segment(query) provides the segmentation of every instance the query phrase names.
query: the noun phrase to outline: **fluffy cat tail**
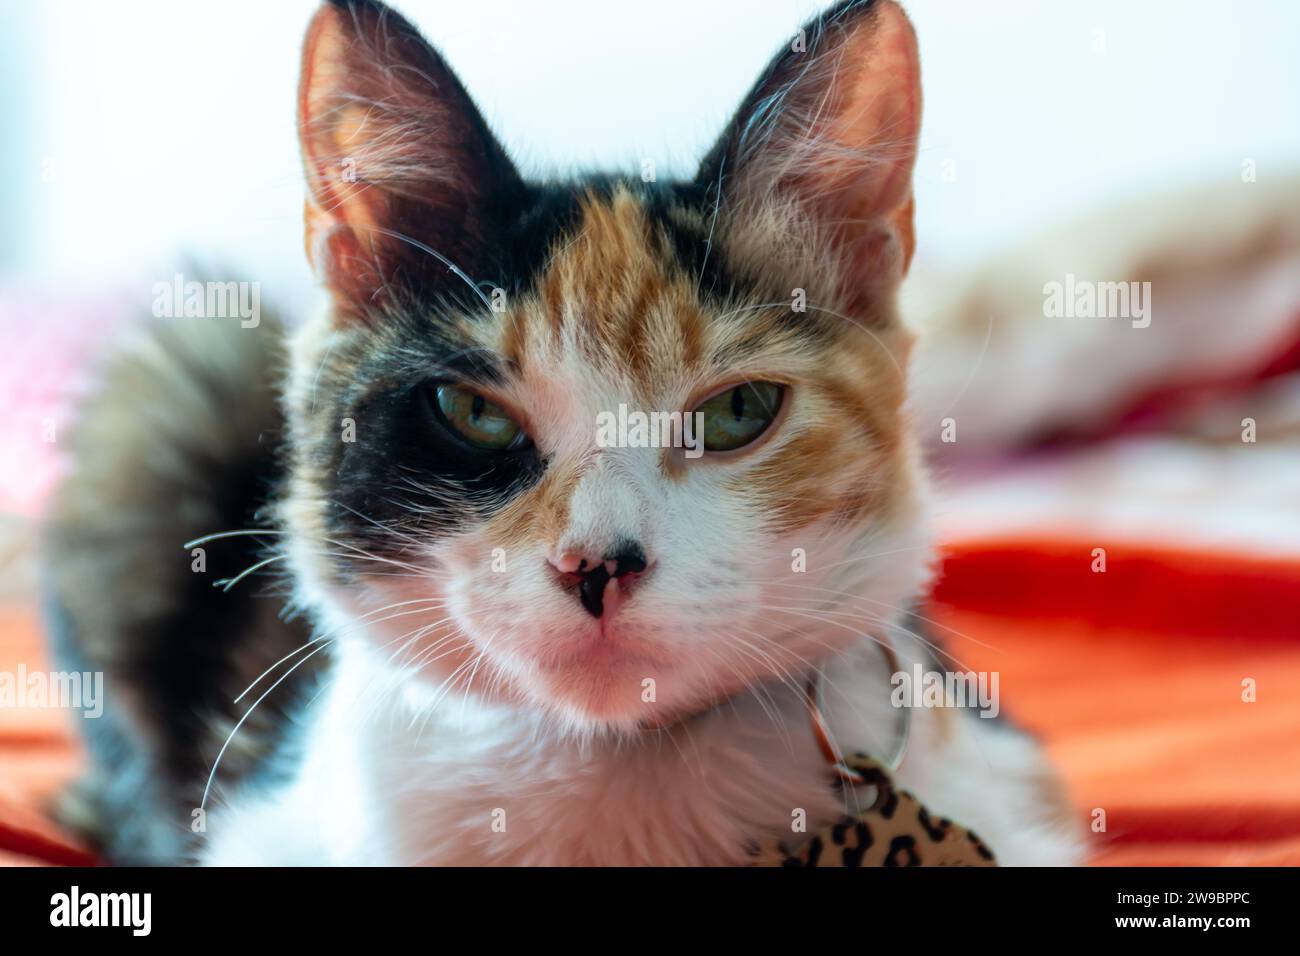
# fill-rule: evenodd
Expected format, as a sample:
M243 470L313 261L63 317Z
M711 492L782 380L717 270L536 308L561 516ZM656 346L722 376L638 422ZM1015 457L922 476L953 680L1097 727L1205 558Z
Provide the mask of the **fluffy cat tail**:
M77 719L90 750L91 770L59 803L57 815L115 862L173 862L186 857L193 815L214 757L236 717L232 700L265 668L307 640L304 627L282 619L285 602L256 575L227 592L223 584L266 557L273 535L223 537L186 549L185 542L221 532L267 529L262 512L275 489L282 424L278 392L284 339L279 321L264 313L253 327L225 317L156 319L142 326L105 361L69 435L68 471L53 495L44 535L43 582L48 628L60 667L103 674L103 717ZM274 701L268 701L245 726L222 760L222 781L243 776L273 748Z

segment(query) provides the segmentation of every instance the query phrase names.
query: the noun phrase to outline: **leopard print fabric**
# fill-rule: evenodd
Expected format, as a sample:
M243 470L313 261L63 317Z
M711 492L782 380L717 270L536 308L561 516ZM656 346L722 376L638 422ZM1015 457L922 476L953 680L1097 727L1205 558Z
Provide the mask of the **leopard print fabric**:
M993 853L974 833L943 817L934 816L908 791L896 788L886 767L860 752L845 759L845 765L863 776L862 792L876 791L871 806L855 815L847 814L814 836L793 846L794 840L772 839L755 849L752 866L829 867L916 866L997 866Z

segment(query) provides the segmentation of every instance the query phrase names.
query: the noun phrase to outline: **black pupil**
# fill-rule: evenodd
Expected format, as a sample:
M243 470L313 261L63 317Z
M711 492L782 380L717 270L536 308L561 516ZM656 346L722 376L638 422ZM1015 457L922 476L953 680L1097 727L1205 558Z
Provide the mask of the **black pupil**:
M735 419L739 421L744 418L745 400L742 388L738 387L733 390L731 398L731 409Z
M476 419L480 418L485 407L485 399L479 395L474 395L471 408L471 418Z

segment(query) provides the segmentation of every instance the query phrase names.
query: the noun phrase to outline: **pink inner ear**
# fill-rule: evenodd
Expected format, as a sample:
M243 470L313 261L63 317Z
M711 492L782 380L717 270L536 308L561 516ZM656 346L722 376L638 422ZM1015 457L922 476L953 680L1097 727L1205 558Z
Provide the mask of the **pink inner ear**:
M341 194L330 167L336 151L332 143L325 149L321 138L333 139L332 133L319 122L320 113L326 108L322 91L333 87L341 73L340 54L342 42L338 11L325 5L312 20L304 43L298 98L298 121L303 159L309 191L305 212L305 246L313 266L326 281L332 284L340 278L339 261L354 259L359 251L350 230L347 237L338 234L338 221L344 217L346 197Z
M452 70L409 22L381 5L356 3L348 9L325 5L311 22L304 46L298 102L300 143L310 192L306 210L306 246L319 275L349 310L366 310L391 289L441 281L446 272L435 259L442 255L465 270L491 250L495 205L523 189L522 181Z
M309 191L305 209L305 246L314 268L345 311L362 312L385 293L385 271L392 266L392 243L381 236L381 226L400 227L394 207L400 203L388 186L374 181L390 174L400 156L389 146L398 109L411 91L389 82L393 66L374 59L375 41L412 28L396 18L386 24L357 20L327 5L314 16L304 44L298 103L299 135ZM423 43L412 34L381 48L393 56L424 54ZM371 103L383 103L392 108L376 109ZM417 115L419 103L409 109Z
M380 259L370 248L362 245L355 232L347 225L340 223L326 227L324 231L312 235L310 223L308 229L315 243L311 256L313 264L328 287L340 293L339 305L351 312L355 308L357 315L364 315L365 304L377 305L385 287L384 277L380 272Z
M311 22L304 43L298 97L298 122L304 162L312 196L318 207L333 210L338 203L331 186L331 179L325 166L327 161L320 148L317 120L323 107L321 90L334 85L339 74L340 27L337 10L323 6Z
M846 81L850 84L838 103L827 133L832 141L846 150L849 157L837 163L833 158L827 164L828 188L841 202L851 195L849 215L862 219L874 219L907 210L910 223L911 176L915 158L921 111L919 57L914 30L900 7L890 2L880 4L868 22L859 28L842 51L830 54L837 58L835 83ZM866 154L864 163L853 162L851 155L855 150Z
M915 34L902 8L891 0L876 0L875 4L850 7L824 21L813 21L805 32L813 38L807 50L784 50L754 89L721 142L719 155L732 157L731 191L739 200L733 207L738 218L777 195L791 201L796 218L816 228L827 248L852 264L851 278L858 292L896 285L908 267L914 245L911 184L921 117L919 58ZM711 177L724 167L712 156L706 168Z

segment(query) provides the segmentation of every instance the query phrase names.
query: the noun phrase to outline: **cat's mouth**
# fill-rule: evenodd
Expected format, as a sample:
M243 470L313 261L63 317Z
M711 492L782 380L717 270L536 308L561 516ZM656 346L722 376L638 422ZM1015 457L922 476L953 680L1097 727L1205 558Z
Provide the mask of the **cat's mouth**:
M634 724L656 716L661 712L656 701L675 683L676 663L664 649L651 646L614 626L593 622L592 633L565 645L532 657L530 683L537 699L558 707L570 715L603 723Z

